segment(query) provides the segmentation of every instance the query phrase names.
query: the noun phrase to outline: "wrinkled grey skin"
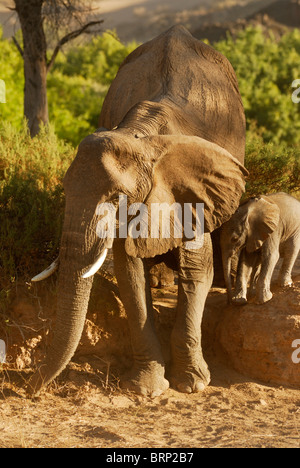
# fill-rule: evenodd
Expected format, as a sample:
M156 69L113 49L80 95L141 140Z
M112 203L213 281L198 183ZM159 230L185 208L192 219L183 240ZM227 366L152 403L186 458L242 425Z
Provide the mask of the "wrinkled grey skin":
M283 287L292 286L292 270L299 253L300 245L300 202L293 197L285 193L277 193L252 199L241 205L230 221L224 224L221 229L221 243L224 271L228 293L229 303L232 299L235 304L247 304L247 288L250 279L250 287L249 296L256 294L256 302L262 304L272 299L273 296L270 287L273 273L280 256L283 260L278 283ZM230 277L232 257L240 253L234 296L232 298Z
M201 342L201 323L204 305L213 278L213 259L210 233L227 221L237 209L244 189L246 172L243 166L245 147L245 117L234 71L226 58L210 47L196 40L183 27L174 27L154 40L141 46L126 59L110 89L104 103L99 124L102 128L83 140L78 149L78 153L64 179L66 206L59 258L56 329L45 359L29 382L28 391L36 394L65 368L76 350L84 325L93 278L81 278L104 250L112 245L112 239L99 239L95 230L99 219L95 210L102 202L115 202L121 193L127 195L129 204L142 202L147 206L150 216L152 203L201 203L205 206L205 234L203 247L192 250L185 248L184 239L158 237L115 239L113 245L115 270L122 300L128 316L134 360L133 368L122 380L123 387L143 395L158 396L167 389L170 383L179 390L187 393L201 391L210 382L210 374L202 353ZM177 314L171 340L172 358L167 376L161 348L153 324L151 292L147 265L148 259L155 263L162 261L177 268L179 277Z

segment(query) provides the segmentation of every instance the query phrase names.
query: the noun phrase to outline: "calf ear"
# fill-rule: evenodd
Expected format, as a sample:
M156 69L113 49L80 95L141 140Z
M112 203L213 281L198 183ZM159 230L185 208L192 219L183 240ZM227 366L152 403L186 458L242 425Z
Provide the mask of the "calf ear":
M248 222L248 234L246 244L246 248L249 253L253 252L261 248L263 244L275 230L278 226L280 218L280 208L274 203L269 201L265 198L262 197L254 200L249 207Z
M148 231L148 236L134 238L129 234L125 244L127 253L132 256L143 257L152 257L166 252L180 245L186 240L183 233L179 236L180 227L178 217L178 212L184 213L188 203L192 210L192 223L194 231L198 213L196 204L203 204L204 212L204 224L202 228L204 232L211 232L227 221L238 208L240 199L245 187L245 177L248 173L242 165L229 153L217 145L197 137L177 136L157 136L147 138L148 148L152 148L152 160L154 161L153 172L152 188L144 204L146 209L140 219L144 232ZM154 208L164 203L170 206L174 205L178 208L177 213L172 211L170 235L166 239L162 234L161 224L156 230L151 224L155 218L160 225L161 217L150 216ZM158 231L160 235L155 238L150 234Z

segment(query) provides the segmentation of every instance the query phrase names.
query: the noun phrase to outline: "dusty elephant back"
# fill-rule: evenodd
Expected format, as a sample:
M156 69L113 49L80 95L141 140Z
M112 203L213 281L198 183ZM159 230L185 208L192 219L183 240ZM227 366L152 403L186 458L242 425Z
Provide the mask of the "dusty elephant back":
M120 124L130 109L143 101L153 101L159 103L162 107L162 112L166 112L170 115L170 119L176 118L176 125L170 125L169 133L175 133L200 136L221 146L242 162L244 158L245 146L245 119L243 107L234 70L228 60L221 54L202 42L196 39L184 28L180 26L174 26L168 31L149 42L141 46L128 56L121 66L119 71L108 92L101 113L99 125L111 129Z
M285 237L287 237L295 235L300 236L300 204L299 200L287 193L280 192L267 195L263 195L262 198L269 202L274 203L279 207L280 211L280 215L281 221L284 225L284 229Z

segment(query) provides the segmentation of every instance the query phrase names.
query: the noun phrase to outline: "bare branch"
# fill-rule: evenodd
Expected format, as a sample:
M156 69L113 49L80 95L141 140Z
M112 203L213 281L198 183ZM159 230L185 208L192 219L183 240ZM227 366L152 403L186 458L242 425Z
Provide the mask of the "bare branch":
M92 21L88 23L87 23L80 28L69 33L60 40L56 46L52 55L51 59L48 61L47 66L47 71L49 72L52 67L54 63L58 53L62 47L64 45L84 33L89 33L92 31L88 31L89 28L96 25L102 24L104 20L99 20L97 21Z
M59 30L65 27L69 28L71 23L75 22L78 23L78 27L82 27L84 23L83 20L89 15L100 8L98 7L94 7L92 0L45 0L43 7L43 15L46 19L48 24L53 32L57 34Z
M19 52L23 59L24 55L24 52L22 48L17 40L15 36L12 36L12 39L17 48Z

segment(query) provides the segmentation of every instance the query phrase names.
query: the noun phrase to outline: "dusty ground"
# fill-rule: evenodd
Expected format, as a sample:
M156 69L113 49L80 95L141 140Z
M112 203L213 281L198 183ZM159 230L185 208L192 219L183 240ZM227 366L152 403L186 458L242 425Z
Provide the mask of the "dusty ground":
M128 364L127 332L124 317L105 317L104 324L96 318L97 303L96 308L89 312L87 324L79 349L74 359L63 373L42 396L35 400L25 399L24 384L29 372L24 353L0 374L0 448L19 447L162 448L239 447L243 448L265 447L300 448L300 389L290 388L286 385L268 384L241 374L235 371L225 355L219 352L212 335L204 339L211 344L206 346L206 358L209 364L212 376L211 384L200 394L184 395L170 388L164 395L153 400L122 392L119 387L119 376ZM175 287L163 291L153 290L156 303L164 304L170 311L175 302ZM219 303L221 316L226 307L225 290L211 292L208 301L209 308ZM295 287L281 296L281 306L291 294L300 300L300 257L295 271L296 277ZM23 320L29 316L30 308L25 306L14 304L14 312L23 310ZM105 355L105 346L116 350L115 357ZM22 322L22 333L26 336L29 326ZM275 295L273 307L277 307L279 295ZM97 344L96 337L102 334L101 338ZM300 315L300 301L299 310L292 313ZM21 371L23 358L25 369ZM18 366L20 370L10 370ZM103 333L102 325L107 332Z
M185 395L170 389L162 396L153 400L123 393L119 388L119 375L127 364L126 324L123 316L118 317L118 335L111 333L111 322L115 319L107 313L104 325L94 330L95 313L90 314L84 337L74 360L62 375L40 398L33 400L25 398L24 383L33 360L39 358L39 342L42 338L47 341L46 330L53 319L51 293L41 301L37 291L30 290L30 300L15 302L13 306L13 320L8 325L11 341L18 337L19 342L26 341L26 346L11 347L12 359L10 366L3 366L0 370L0 448L35 447L168 448L233 447L300 447L300 390L274 384L267 384L236 372L225 356L208 349L206 357L211 370L212 381L202 394ZM146 40L175 22L182 22L188 27L202 31L203 26L246 17L271 4L273 0L220 2L216 0L186 0L182 11L182 1L134 0L110 0L101 2L108 27L117 27L122 40ZM10 1L0 1L0 20L9 36L14 29L14 19L1 8ZM120 353L115 359L103 354L106 345ZM159 300L170 306L174 301L173 291ZM296 286L291 294L300 294L300 280ZM31 349L37 349L36 356L32 359ZM225 305L224 293L220 292L221 302ZM39 320L38 325L32 319L34 313ZM91 352L91 340L94 344L94 353ZM300 275L300 264L295 274Z
M123 394L109 383L107 389L102 388L102 383L88 365L72 372L72 378L46 394L36 401L23 399L19 384L11 384L11 390L6 385L1 394L0 409L0 448L36 447L45 448L85 448L182 448L221 447L244 448L265 447L300 448L300 391L280 387L268 386L252 381L228 369L223 365L212 364L213 378L212 383L202 394L184 395L170 389L161 397L151 400Z

